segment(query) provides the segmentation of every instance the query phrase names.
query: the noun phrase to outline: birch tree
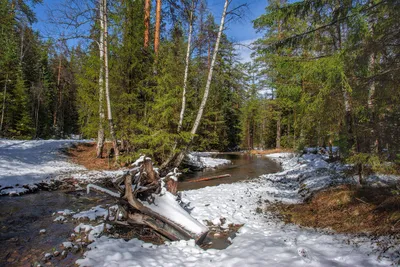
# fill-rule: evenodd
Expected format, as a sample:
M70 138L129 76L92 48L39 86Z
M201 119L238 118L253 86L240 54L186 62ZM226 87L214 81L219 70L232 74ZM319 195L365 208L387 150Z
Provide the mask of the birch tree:
M103 67L104 59L104 0L99 0L99 19L100 29L99 52L100 65L99 72L99 126L97 140L97 145L96 154L97 158L102 158L105 138L104 129L103 122L104 124L105 117L103 104L104 100L103 101L104 95L104 84L103 75L104 77L103 71L104 65Z
M108 53L108 19L107 0L103 0L103 20L104 26L103 31L104 45L103 43L104 53L104 73L105 91L107 107L107 111L109 126L110 135L113 143L113 146L116 159L118 159L119 153L119 149L115 132L113 119L112 114L110 97L109 84L109 76Z
M217 39L216 41L210 68L208 74L207 81L204 93L195 121L191 130L191 135L189 144L186 149L179 154L175 162L175 166L179 166L183 159L195 136L201 121L202 117L207 101L209 95L210 87L213 75L213 71L217 56L222 33L224 29L224 25L228 7L230 2L229 0L225 0L224 8L223 11L219 28Z
M178 135L181 131L186 107L186 96L187 84L189 69L191 49L193 26L195 8L197 0L193 0L191 4L191 6L189 10L190 15L189 16L189 26L188 39L186 55L185 63L184 78L183 83L182 98L182 102L179 120L177 130ZM178 140L175 140L171 153L167 160L162 164L161 169L165 168L168 164L169 165L175 155L175 151L178 144Z

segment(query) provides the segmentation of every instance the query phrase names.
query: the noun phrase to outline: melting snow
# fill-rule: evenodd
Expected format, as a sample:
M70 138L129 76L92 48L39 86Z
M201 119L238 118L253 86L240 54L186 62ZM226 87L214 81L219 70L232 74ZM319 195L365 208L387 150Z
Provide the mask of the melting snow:
M121 239L113 239L103 236L97 239L90 246L91 250L85 253L85 258L76 262L83 266L225 266L364 266L390 266L391 261L384 259L378 260L376 255L372 254L373 244L366 242L358 247L347 244L348 236L337 234L331 234L311 229L301 228L294 225L286 225L271 215L255 211L266 201L282 200L288 202L300 202L303 198L301 184L309 192L330 185L333 171L338 167L333 164L318 163L320 157L310 158L296 158L293 154L281 153L267 156L280 161L284 170L280 173L264 175L257 179L250 182L220 185L215 187L208 187L196 190L182 192L183 202L190 202L191 215L199 221L212 221L218 224L219 218L224 218L228 221L244 225L232 241L232 245L223 250L204 250L194 244L194 240L174 242L169 242L159 246L148 244L136 239L125 241ZM332 178L337 182L342 182L343 177L338 175ZM319 178L320 173L326 174Z

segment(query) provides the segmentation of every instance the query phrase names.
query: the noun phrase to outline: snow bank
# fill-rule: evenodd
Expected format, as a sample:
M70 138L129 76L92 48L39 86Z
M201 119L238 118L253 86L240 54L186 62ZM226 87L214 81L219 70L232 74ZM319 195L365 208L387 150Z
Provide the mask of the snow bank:
M76 262L82 266L220 266L357 266L389 266L392 262L387 257L392 257L396 252L394 247L379 259L373 252L375 247L369 240L354 246L348 244L349 236L322 232L293 225L286 225L272 215L258 212L259 208L273 201L280 200L292 202L302 201L302 187L312 190L325 186L325 182L332 179L332 175L336 169L341 170L335 165L322 162L320 157L297 157L289 153L267 155L280 162L283 168L282 172L274 174L263 175L258 179L247 182L228 184L182 192L183 201L190 204L191 216L200 221L218 221L223 218L236 224L244 224L230 246L223 250L203 250L194 244L193 240L167 243L159 246L145 243L136 239L125 241L121 239L113 239L103 236L97 239L90 246L91 250L85 253L85 258ZM171 215L175 211L164 211ZM164 208L159 206L160 211Z
M87 183L93 183L123 174L123 171L91 171L87 170L82 166L71 163L67 161L67 157L59 151L77 143L75 140L10 140L0 139L0 195L19 195L37 189L39 184L43 183L48 184L53 180L74 179L80 182ZM90 142L87 140L81 140L79 142Z
M31 141L11 140L0 139L0 194L12 193L19 194L34 188L37 183L63 173L84 170L84 167L67 162L59 150L67 147L77 142L72 140L35 140ZM11 186L12 188L4 189Z
M205 168L215 168L222 165L230 164L231 162L230 160L213 157L212 156L212 155L216 155L219 153L211 152L192 152L185 156L184 163L187 165L197 170L201 170Z

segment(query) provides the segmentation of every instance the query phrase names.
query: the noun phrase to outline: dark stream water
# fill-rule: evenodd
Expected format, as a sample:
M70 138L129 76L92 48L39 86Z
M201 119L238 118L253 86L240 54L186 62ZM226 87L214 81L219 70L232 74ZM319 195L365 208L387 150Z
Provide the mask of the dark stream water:
M41 191L36 193L15 197L4 196L0 197L0 266L36 266L35 263L43 262L44 253L51 253L55 250L62 251L60 245L68 239L77 223L68 218L68 222L62 223L54 222L55 217L53 213L61 210L68 209L73 211L86 210L98 205L112 203L111 199L102 194L91 192L88 196L85 192ZM189 190L226 183L231 183L258 177L263 174L276 172L280 170L279 164L264 157L259 157L246 154L234 153L214 155L215 157L229 159L233 163L214 169L208 169L202 172L197 172L183 175L183 180L179 185L179 190ZM50 266L74 266L74 262L82 256L82 252L73 253L69 252L66 258L55 257L46 264ZM229 173L231 177L208 181L191 183L187 181L203 177L215 176ZM222 249L230 245L227 237L220 240L211 238L212 248ZM47 229L45 234L38 233L42 229ZM234 238L234 232L228 235Z
M88 195L84 192L41 191L37 193L29 194L16 197L2 196L0 200L1 207L0 212L0 266L30 266L35 263L41 262L45 253L51 253L55 250L62 251L60 246L63 242L67 241L77 223L70 220L64 223L58 223L53 220L59 215L53 216L53 213L61 210L68 209L74 211L91 209L90 207L111 202L111 199L106 197L102 194L98 194L94 192ZM60 256L49 262L50 266L73 266L76 259L81 257L81 253L68 253L66 258L62 259ZM45 229L47 233L43 234L38 233L41 229Z
M184 174L179 178L182 180L177 187L180 191L196 189L202 188L208 186L215 186L221 184L232 183L259 177L260 175L277 172L281 170L281 166L276 162L266 157L237 152L233 153L222 153L213 155L213 157L227 159L231 161L231 164L221 166L214 169L206 169L201 172L196 172ZM208 177L221 175L230 174L230 177L220 178L213 180L198 182L191 182L189 181L204 177Z

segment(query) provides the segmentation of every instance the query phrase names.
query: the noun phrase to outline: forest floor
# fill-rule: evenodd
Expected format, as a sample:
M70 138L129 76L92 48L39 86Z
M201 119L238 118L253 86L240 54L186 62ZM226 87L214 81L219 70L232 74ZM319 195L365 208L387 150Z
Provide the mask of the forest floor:
M268 207L270 211L277 212L281 215L285 222L292 223L307 227L320 228L329 228L340 233L348 233L352 234L365 233L376 235L400 235L400 188L395 186L381 187L373 187L369 186L359 187L352 185L341 185L315 194L309 201L295 204L277 203Z
M347 167L339 163L328 163L323 156L310 154L299 156L289 153L276 153L266 155L281 164L282 172L264 175L249 181L203 188L181 192L182 201L195 219L222 231L228 231L232 225L242 226L235 235L228 239L229 245L223 249L204 249L196 245L193 240L155 244L135 238L127 240L123 236L102 234L105 225L103 221L110 204L92 203L98 206L85 210L72 204L59 210L51 205L44 205L49 222L56 225L63 225L67 222L73 225L61 246L66 253L88 246L88 250L76 263L82 266L302 266L386 266L400 264L400 248L399 237L394 234L389 235L343 234L332 231L299 226L291 223L285 223L285 219L267 209L277 203L289 205L302 203L322 189L354 183L354 179L343 174ZM0 192L14 195L25 192L26 187L33 186L39 182L68 179L74 181L76 190L83 190L86 184L100 181L107 177L114 177L121 174L121 170L90 170L79 165L69 162L72 158L67 158L59 149L68 147L77 142L62 140L50 140L26 141L0 140ZM389 184L393 181L399 181L399 177L387 176L377 176L366 179L368 183L375 187ZM35 252L43 258L42 264L59 257L55 255L53 250ZM85 144L76 150L91 158L93 148ZM53 240L54 232L50 230L51 226L47 224L46 240ZM363 195L353 195L365 202L380 206ZM8 239L3 242L18 242L5 231ZM32 205L32 210L36 210L35 203L25 202L25 206ZM6 213L5 217L13 222L12 213ZM20 266L16 258L10 266ZM1 197L0 203L3 204L8 197ZM40 249L40 243L36 243L35 247ZM29 230L29 223L23 226ZM374 208L368 206L369 211Z
M121 168L114 164L114 159L107 156L109 151L112 147L112 142L105 142L104 150L103 154L103 158L96 158L96 142L88 142L86 143L81 143L75 144L65 150L65 154L70 158L73 163L84 166L87 170L115 170Z

